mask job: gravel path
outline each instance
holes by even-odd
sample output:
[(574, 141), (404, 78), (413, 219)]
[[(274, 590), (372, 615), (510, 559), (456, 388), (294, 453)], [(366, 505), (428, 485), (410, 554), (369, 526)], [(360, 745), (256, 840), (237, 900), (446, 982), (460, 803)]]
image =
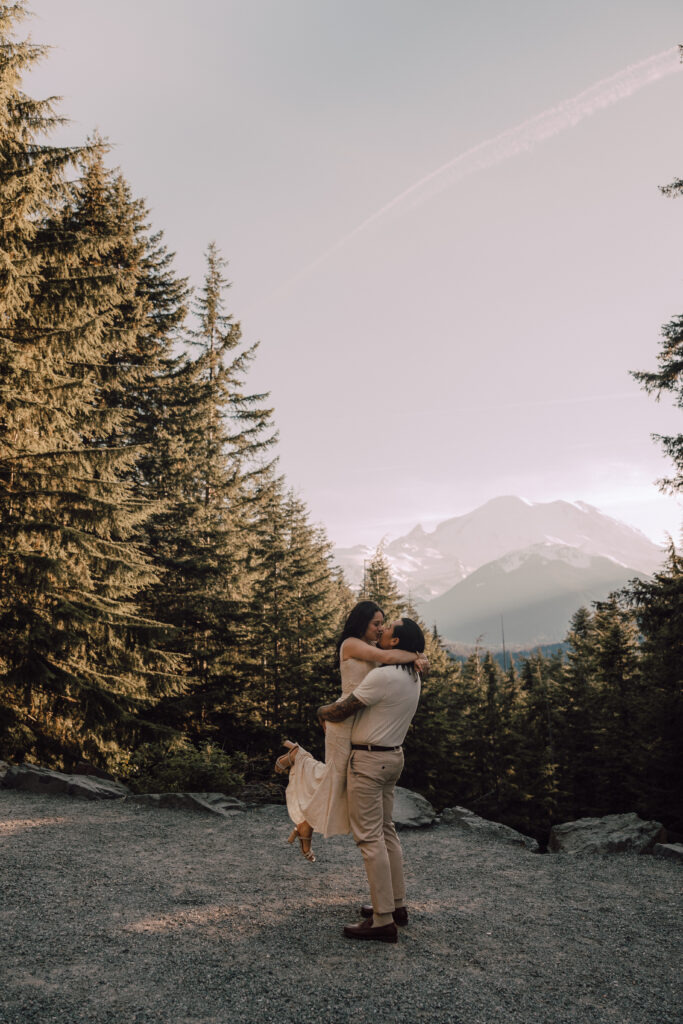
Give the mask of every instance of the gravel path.
[(183, 812), (152, 809), (118, 801), (98, 803), (0, 790), (0, 929), (0, 1021), (4, 1024), (80, 1024), (84, 1022), (178, 1024), (308, 1024), (429, 1021), (440, 1024), (682, 1024), (681, 865), (652, 857), (623, 855), (580, 859), (537, 855), (447, 827), (401, 833), (406, 858), (411, 919), (395, 945), (344, 940), (341, 925), (357, 919), (357, 904), (367, 896), (361, 856), (348, 836), (315, 843), (320, 859), (312, 866), (285, 842), (288, 826), (284, 807), (270, 806), (248, 811), (228, 821)]

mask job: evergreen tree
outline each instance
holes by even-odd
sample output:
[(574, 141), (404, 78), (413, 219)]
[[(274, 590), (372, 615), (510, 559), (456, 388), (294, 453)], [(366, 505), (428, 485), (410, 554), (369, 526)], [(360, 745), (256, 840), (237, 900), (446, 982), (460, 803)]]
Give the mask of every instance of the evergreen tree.
[(486, 699), (482, 652), (478, 646), (462, 667), (457, 686), (453, 688), (449, 705), (450, 734), (452, 745), (446, 777), (453, 780), (458, 803), (481, 812), (481, 802), (487, 798), (487, 792), (481, 771), (483, 756), (481, 740)]
[(306, 506), (290, 491), (271, 505), (262, 525), (261, 544), (257, 552), (260, 576), (252, 595), (251, 645), (255, 649), (256, 659), (248, 689), (253, 717), (271, 731), (271, 743), (290, 733), (305, 745), (320, 746), (322, 738), (315, 717), (315, 708), (335, 697), (340, 690), (339, 669), (335, 659), (335, 641), (350, 603), (350, 595), (343, 582), (340, 571), (332, 566), (331, 547), (323, 531), (309, 523)]
[[(682, 767), (680, 734), (683, 717), (683, 591), (681, 581), (681, 558), (671, 541), (666, 564), (651, 582), (634, 580), (623, 596), (634, 608), (638, 626), (643, 636), (642, 659), (642, 680), (648, 684), (648, 700), (644, 723), (649, 739), (648, 758), (642, 777), (645, 804), (657, 815), (672, 823), (678, 831), (683, 830), (683, 794), (681, 790)], [(683, 316), (679, 315), (663, 326), (657, 371), (637, 372), (632, 375), (658, 400), (668, 391), (679, 409), (683, 408)], [(674, 471), (672, 476), (659, 482), (663, 490), (672, 493), (683, 492), (683, 433), (669, 436), (654, 435), (673, 462)], [(661, 190), (669, 197), (683, 196), (683, 179), (676, 179)]]
[(593, 615), (583, 606), (573, 615), (566, 641), (569, 645), (561, 692), (561, 715), (558, 724), (558, 758), (560, 765), (562, 816), (567, 819), (598, 812), (597, 782), (600, 775), (597, 748), (601, 724), (597, 687), (594, 683), (593, 642)]
[[(40, 54), (40, 49), (10, 42), (7, 32), (23, 5), (2, 7), (2, 143), (0, 179), (5, 255), (0, 353), (3, 437), (0, 478), (5, 494), (0, 525), (0, 627), (4, 636), (0, 689), (8, 723), (2, 742), (5, 753), (30, 755), (60, 765), (86, 756), (102, 763), (115, 763), (122, 740), (135, 734), (137, 715), (149, 705), (152, 671), (159, 665), (144, 637), (153, 625), (139, 616), (133, 596), (155, 576), (134, 538), (146, 514), (126, 479), (136, 458), (127, 436), (127, 415), (111, 398), (125, 388), (126, 372), (115, 355), (130, 341), (116, 336), (117, 312), (134, 291), (135, 272), (117, 263), (118, 229), (109, 234), (98, 217), (105, 184), (91, 150), (69, 151), (43, 146), (38, 139), (55, 123), (48, 104), (32, 101), (19, 92), (18, 77)], [(83, 166), (82, 178), (75, 184), (65, 182), (64, 169), (78, 158)]]
[(176, 630), (173, 643), (185, 656), (188, 675), (187, 694), (162, 703), (156, 717), (200, 740), (219, 736), (232, 746), (241, 734), (245, 684), (255, 661), (249, 634), (251, 591), (258, 577), (255, 561), (259, 524), (278, 486), (267, 453), (276, 439), (270, 424), (271, 410), (263, 406), (265, 396), (245, 392), (246, 373), (257, 346), (242, 346), (240, 325), (225, 310), (225, 295), (228, 285), (223, 273), (225, 263), (213, 243), (207, 249), (205, 281), (194, 306), (196, 325), (189, 338), (198, 354), (182, 356), (166, 377), (162, 405), (150, 411), (150, 424), (157, 441), (140, 468), (149, 496), (162, 505), (148, 526), (148, 546), (166, 575), (147, 595), (148, 612), (173, 624)]
[(683, 558), (671, 543), (664, 567), (650, 580), (634, 580), (624, 595), (633, 609), (642, 640), (641, 655), (641, 685), (644, 690), (638, 722), (640, 746), (643, 747), (642, 770), (635, 781), (641, 807), (647, 816), (662, 820), (677, 833), (683, 832), (683, 745), (680, 740), (683, 733)]
[(383, 610), (386, 623), (398, 617), (405, 603), (392, 576), (389, 564), (380, 545), (371, 559), (364, 569), (364, 577), (359, 599), (373, 601)]
[(643, 767), (639, 732), (644, 696), (640, 676), (638, 631), (633, 613), (627, 609), (617, 595), (612, 595), (606, 601), (596, 603), (590, 634), (591, 680), (597, 696), (596, 721), (596, 754), (598, 769), (596, 783), (596, 801), (602, 813), (631, 810), (638, 791), (637, 779)]
[(433, 802), (446, 806), (454, 782), (452, 761), (453, 741), (451, 730), (451, 709), (453, 694), (459, 683), (460, 665), (448, 655), (437, 629), (427, 630), (415, 609), (409, 603), (402, 612), (419, 624), (425, 635), (425, 653), (429, 659), (429, 670), (422, 678), (420, 701), (406, 738), (407, 757), (404, 784), (409, 788), (415, 788)]
[(550, 662), (539, 653), (523, 660), (521, 674), (521, 696), (514, 719), (516, 776), (516, 819), (520, 827), (545, 835), (554, 819), (559, 790), (557, 736), (559, 695), (558, 690), (558, 662)]
[(486, 790), (490, 793), (487, 806), (494, 806), (498, 815), (502, 805), (502, 791), (504, 783), (503, 724), (501, 712), (501, 699), (500, 686), (502, 673), (488, 651), (483, 664), (485, 695), (482, 736), (482, 774)]
[[(656, 371), (639, 371), (633, 373), (634, 378), (640, 382), (648, 394), (653, 394), (658, 401), (664, 392), (669, 392), (673, 397), (675, 405), (683, 410), (683, 315), (678, 315), (662, 327), (662, 341), (657, 359), (658, 367)], [(683, 433), (669, 436), (655, 435), (655, 439), (660, 441), (665, 452), (671, 459), (674, 465), (674, 473), (672, 477), (662, 480), (661, 485), (664, 490), (673, 493), (683, 490)], [(674, 197), (683, 195), (683, 180), (677, 179), (669, 185), (662, 188), (662, 192), (666, 195)]]

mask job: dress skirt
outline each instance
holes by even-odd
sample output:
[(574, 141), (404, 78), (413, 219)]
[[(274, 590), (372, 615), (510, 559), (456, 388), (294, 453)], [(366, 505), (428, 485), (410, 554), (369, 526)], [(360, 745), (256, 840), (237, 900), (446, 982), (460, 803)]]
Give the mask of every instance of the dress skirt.
[(326, 837), (350, 832), (347, 798), (347, 769), (350, 753), (351, 734), (355, 715), (339, 723), (328, 722), (325, 734), (325, 763), (315, 760), (311, 754), (300, 746), (294, 764), (290, 771), (286, 795), (288, 813), (294, 823), (308, 822), (315, 831)]

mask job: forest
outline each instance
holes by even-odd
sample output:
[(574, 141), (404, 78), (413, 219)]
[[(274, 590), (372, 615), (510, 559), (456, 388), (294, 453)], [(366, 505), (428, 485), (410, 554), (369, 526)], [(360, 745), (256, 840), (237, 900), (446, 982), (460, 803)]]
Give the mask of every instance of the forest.
[[(277, 428), (268, 395), (250, 391), (249, 371), (258, 347), (245, 341), (230, 302), (226, 260), (215, 241), (206, 243), (204, 279), (193, 286), (177, 274), (163, 234), (96, 134), (74, 148), (49, 143), (62, 118), (51, 102), (22, 92), (22, 77), (46, 52), (23, 36), (24, 2), (0, 2), (0, 732), (0, 758), (72, 770), (84, 765), (115, 774), (137, 790), (216, 790), (232, 793), (270, 778), (283, 738), (296, 738), (320, 756), (323, 743), (314, 710), (339, 692), (334, 642), (357, 595), (334, 565), (330, 540), (277, 470)], [(428, 634), (429, 669), (416, 718), (406, 741), (407, 765), (401, 784), (420, 791), (439, 808), (457, 804), (541, 837), (555, 821), (633, 810), (683, 836), (683, 557), (672, 542), (659, 572), (590, 608), (577, 609), (567, 634), (567, 654), (545, 658), (540, 652), (505, 670), (483, 649), (461, 664), (449, 657), (436, 629)], [(683, 407), (683, 316), (675, 316), (662, 329), (655, 370), (633, 372), (648, 393)], [(379, 549), (368, 568), (362, 597), (377, 601), (387, 616), (412, 613)], [(683, 491), (683, 435), (658, 438), (674, 468), (661, 486), (672, 493)], [(683, 195), (683, 179), (661, 188), (669, 198)]]

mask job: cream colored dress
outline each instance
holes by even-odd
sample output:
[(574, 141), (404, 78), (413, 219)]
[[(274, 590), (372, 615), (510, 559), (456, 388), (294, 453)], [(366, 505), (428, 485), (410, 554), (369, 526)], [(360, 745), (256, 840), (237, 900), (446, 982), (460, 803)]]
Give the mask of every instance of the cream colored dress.
[[(288, 814), (295, 825), (305, 821), (326, 837), (350, 832), (347, 799), (347, 767), (350, 754), (351, 733), (356, 716), (351, 716), (341, 723), (328, 722), (325, 733), (325, 763), (319, 762), (304, 748), (299, 747), (294, 764), (290, 772), (286, 795)], [(355, 659), (340, 660), (340, 669), (342, 688), (341, 700), (350, 695), (360, 684), (370, 670), (379, 664)]]

